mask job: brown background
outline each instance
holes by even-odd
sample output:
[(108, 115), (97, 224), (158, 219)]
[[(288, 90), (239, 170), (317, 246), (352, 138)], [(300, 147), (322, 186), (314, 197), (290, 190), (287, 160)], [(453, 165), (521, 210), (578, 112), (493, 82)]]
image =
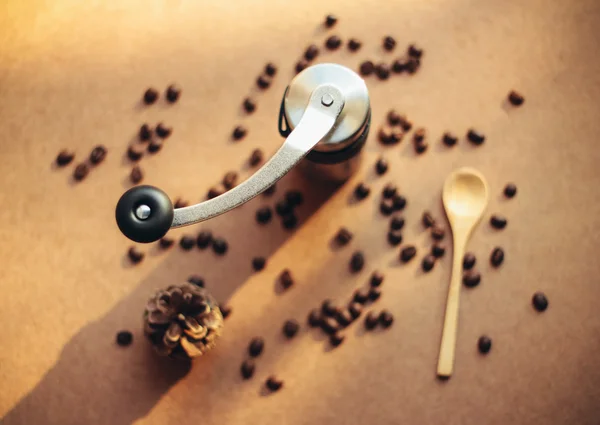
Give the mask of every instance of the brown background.
[[(109, 2), (69, 0), (4, 0), (0, 6), (0, 281), (1, 289), (0, 412), (6, 424), (322, 424), (330, 421), (343, 424), (600, 424), (599, 229), (600, 137), (600, 4), (596, 0), (424, 1), (249, 1), (133, 0)], [(282, 143), (275, 126), (280, 98), (301, 52), (310, 42), (322, 43), (326, 35), (319, 23), (331, 11), (341, 18), (333, 33), (360, 38), (365, 44), (359, 53), (340, 52), (322, 54), (318, 61), (335, 61), (355, 68), (363, 58), (391, 61), (396, 55), (382, 52), (379, 40), (388, 33), (397, 37), (400, 52), (412, 41), (426, 48), (422, 69), (414, 76), (394, 77), (386, 82), (369, 79), (375, 130), (392, 106), (427, 128), (431, 147), (424, 156), (416, 158), (408, 141), (391, 148), (381, 147), (371, 135), (361, 173), (338, 191), (313, 186), (295, 172), (282, 182), (274, 199), (262, 198), (204, 225), (171, 232), (176, 236), (206, 227), (230, 240), (230, 252), (222, 259), (208, 251), (183, 253), (177, 246), (165, 254), (148, 245), (145, 262), (132, 268), (124, 256), (130, 243), (119, 233), (113, 218), (115, 201), (126, 188), (130, 166), (122, 155), (141, 123), (163, 120), (175, 130), (160, 154), (141, 160), (147, 182), (195, 203), (229, 169), (243, 170), (250, 151), (257, 146), (271, 153)], [(478, 256), (484, 282), (478, 288), (462, 293), (455, 376), (443, 384), (434, 377), (449, 275), (450, 254), (425, 276), (416, 261), (401, 267), (384, 239), (388, 221), (377, 212), (380, 189), (393, 179), (407, 197), (405, 241), (418, 244), (421, 257), (431, 242), (418, 220), (425, 207), (441, 219), (440, 191), (445, 175), (460, 165), (473, 165), (485, 174), (493, 191), (488, 213), (469, 246)], [(145, 300), (156, 288), (186, 279), (192, 273), (202, 273), (216, 297), (234, 307), (217, 350), (194, 363), (192, 370), (157, 359), (141, 336), (140, 317)], [(294, 341), (284, 341), (279, 329), (287, 317), (304, 321), (307, 311), (327, 296), (342, 303), (375, 267), (385, 271), (384, 295), (374, 308), (389, 308), (397, 318), (391, 330), (365, 335), (360, 324), (349, 329), (347, 343), (332, 352), (318, 334), (304, 329)], [(287, 186), (304, 189), (308, 200), (299, 211), (304, 223), (294, 234), (283, 231), (277, 221), (259, 229), (253, 218), (257, 206), (277, 200)], [(74, 165), (60, 171), (51, 166), (56, 153), (64, 147), (75, 149), (80, 160), (99, 142), (110, 148), (107, 160), (79, 185), (69, 181)], [(248, 118), (239, 110), (242, 98), (255, 91), (254, 80), (269, 59), (281, 68), (271, 89), (257, 95), (258, 111)], [(262, 334), (268, 343), (253, 380), (242, 382), (238, 371), (250, 337)], [(178, 104), (140, 107), (140, 95), (148, 85), (162, 89), (174, 81), (184, 88)], [(463, 135), (471, 125), (487, 135), (486, 145), (473, 149), (463, 139), (454, 150), (443, 149), (438, 140), (446, 129)], [(342, 223), (356, 234), (351, 246), (332, 252), (328, 241)], [(274, 281), (279, 272), (289, 266), (299, 283), (288, 293), (276, 294)], [(362, 178), (372, 183), (373, 195), (363, 203), (348, 205), (353, 187)], [(346, 265), (353, 250), (364, 249), (368, 263), (361, 275), (350, 275)], [(260, 384), (273, 372), (285, 380), (285, 390), (266, 397)], [(549, 294), (549, 311), (539, 315), (530, 307), (530, 297), (538, 289)], [(497, 244), (506, 248), (506, 263), (497, 271), (488, 266), (488, 254)], [(113, 343), (116, 330), (134, 329), (135, 345), (123, 350)], [(371, 166), (383, 150), (392, 167), (384, 178), (375, 178)], [(493, 337), (493, 350), (486, 358), (476, 353), (476, 340), (483, 332)], [(491, 212), (506, 214), (510, 223), (503, 232), (492, 231), (487, 221)], [(508, 108), (504, 99), (512, 87), (526, 94), (523, 108)], [(237, 145), (228, 140), (232, 127), (241, 122), (249, 127), (249, 136)], [(515, 200), (503, 201), (500, 191), (507, 181), (516, 181), (520, 190)], [(249, 260), (257, 254), (270, 256), (266, 270), (253, 275)]]

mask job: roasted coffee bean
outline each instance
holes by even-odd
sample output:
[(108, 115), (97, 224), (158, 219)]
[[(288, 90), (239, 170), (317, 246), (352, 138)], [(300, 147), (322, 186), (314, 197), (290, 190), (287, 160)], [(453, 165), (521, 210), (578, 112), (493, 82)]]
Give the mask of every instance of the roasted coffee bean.
[(212, 234), (213, 233), (208, 230), (203, 230), (199, 232), (199, 233), (196, 240), (196, 244), (199, 249), (204, 249), (208, 247), (211, 243), (213, 238)]
[(330, 344), (334, 347), (336, 347), (342, 344), (345, 339), (345, 336), (338, 332), (337, 332), (333, 334), (331, 334), (329, 340), (330, 340)]
[(96, 165), (104, 161), (105, 158), (107, 154), (107, 150), (105, 146), (101, 145), (97, 145), (99, 146), (94, 147), (90, 154), (89, 159), (92, 164)]
[(403, 130), (406, 132), (410, 131), (412, 128), (412, 122), (405, 117), (403, 116), (400, 124)]
[(73, 152), (65, 150), (61, 150), (57, 156), (55, 161), (58, 166), (65, 166), (72, 162), (75, 156)]
[(81, 181), (86, 178), (89, 173), (89, 168), (87, 164), (85, 163), (79, 163), (74, 170), (73, 174), (73, 178), (77, 181)]
[(485, 140), (485, 136), (482, 134), (473, 129), (469, 129), (467, 133), (467, 139), (474, 144), (479, 145), (483, 144)]
[(319, 53), (319, 49), (315, 44), (311, 44), (313, 45), (308, 46), (304, 53), (304, 57), (307, 61), (311, 61), (315, 59), (318, 55)]
[(289, 269), (284, 269), (281, 273), (278, 278), (278, 280), (280, 284), (283, 289), (289, 289), (294, 284), (294, 280), (291, 273)]
[(249, 379), (254, 375), (255, 369), (255, 363), (250, 359), (245, 359), (241, 365), (240, 370), (243, 379)]
[(256, 109), (256, 105), (255, 101), (251, 98), (247, 97), (249, 98), (244, 99), (243, 104), (243, 108), (248, 114), (253, 113)]
[(445, 238), (445, 229), (440, 226), (436, 224), (431, 227), (431, 235), (433, 239), (439, 241)]
[(395, 195), (397, 191), (397, 187), (393, 184), (389, 183), (385, 185), (383, 189), (382, 194), (384, 198), (391, 198)]
[(144, 147), (138, 144), (128, 146), (127, 155), (130, 160), (136, 162), (134, 161), (138, 161), (142, 158), (144, 150)]
[(396, 143), (396, 142), (393, 135), (393, 129), (388, 127), (381, 127), (378, 133), (378, 138), (381, 143), (385, 145), (390, 145)]
[(299, 329), (299, 325), (297, 321), (296, 321), (292, 319), (291, 320), (287, 320), (284, 324), (282, 331), (287, 338), (293, 338), (297, 333)]
[(161, 123), (158, 123), (155, 129), (155, 132), (157, 136), (164, 139), (164, 138), (168, 138), (172, 133), (172, 127), (167, 127), (164, 123), (160, 122)]
[(370, 192), (370, 188), (363, 182), (360, 182), (356, 187), (354, 191), (354, 194), (356, 198), (360, 200), (364, 199), (369, 196)]
[(361, 251), (357, 251), (353, 253), (353, 254), (350, 261), (349, 266), (351, 272), (356, 273), (362, 270), (364, 266), (365, 260), (364, 255)]
[(365, 76), (369, 76), (370, 75), (374, 72), (375, 66), (373, 62), (369, 60), (368, 60), (361, 63), (360, 68), (359, 70), (361, 75)]
[(297, 62), (295, 67), (296, 73), (299, 73), (308, 67), (309, 64), (308, 63), (305, 59), (302, 59)]
[(433, 255), (429, 254), (424, 257), (421, 264), (423, 272), (428, 272), (432, 270), (434, 268), (435, 262), (435, 258)]
[(387, 239), (389, 244), (393, 246), (396, 246), (402, 243), (403, 238), (402, 235), (399, 230), (389, 230), (387, 234)]
[(270, 207), (266, 206), (259, 208), (256, 212), (256, 219), (259, 224), (265, 224), (270, 222), (272, 217), (272, 211)]
[(268, 197), (272, 195), (276, 192), (276, 184), (274, 184), (270, 186), (263, 192), (263, 195)]
[(325, 44), (326, 48), (330, 50), (334, 50), (338, 49), (341, 45), (342, 42), (340, 38), (336, 35), (331, 35), (333, 36), (328, 37)]
[(405, 223), (405, 221), (403, 217), (399, 216), (394, 216), (390, 221), (390, 229), (395, 230), (400, 230), (404, 227)]
[(256, 82), (257, 86), (261, 89), (265, 89), (269, 87), (271, 83), (271, 79), (267, 76), (265, 75), (261, 75), (257, 78)]
[(491, 264), (495, 267), (498, 267), (503, 263), (504, 259), (504, 252), (502, 248), (498, 247), (495, 247), (491, 254), (490, 260)]
[(484, 335), (485, 336), (481, 336), (478, 340), (478, 348), (479, 352), (483, 354), (487, 354), (491, 350), (492, 344), (492, 340), (488, 337)]
[(356, 303), (363, 304), (367, 302), (369, 298), (369, 289), (367, 288), (363, 288), (355, 290), (353, 297), (353, 299)]
[(219, 309), (221, 312), (223, 319), (227, 319), (227, 317), (231, 315), (232, 311), (232, 309), (230, 306), (224, 305), (219, 305)]
[(264, 156), (262, 150), (258, 148), (257, 148), (252, 151), (252, 152), (249, 159), (249, 163), (251, 167), (255, 167), (261, 163), (263, 162), (263, 158)]
[(507, 224), (507, 220), (505, 217), (498, 215), (492, 215), (490, 219), (490, 223), (494, 228), (499, 229), (503, 229), (505, 228)]
[(396, 41), (393, 37), (389, 36), (386, 36), (383, 40), (383, 47), (385, 50), (390, 51), (394, 49), (396, 45)]
[(208, 199), (212, 199), (217, 197), (223, 194), (225, 192), (219, 187), (214, 186), (208, 189), (207, 196)]
[(415, 143), (414, 148), (416, 153), (419, 154), (423, 154), (428, 148), (428, 143), (424, 141), (423, 142), (417, 143)]
[(137, 184), (141, 182), (143, 179), (143, 173), (141, 168), (137, 165), (135, 165), (132, 169), (130, 173), (130, 180), (133, 184)]
[(382, 310), (379, 315), (378, 318), (379, 323), (381, 324), (383, 328), (388, 328), (393, 324), (394, 318), (392, 314), (392, 313), (387, 310)]
[(340, 310), (338, 310), (335, 317), (337, 321), (341, 328), (343, 328), (347, 326), (351, 323), (353, 319), (352, 316), (348, 310), (344, 309)]
[(471, 270), (464, 273), (463, 278), (463, 284), (468, 287), (471, 288), (477, 286), (481, 281), (481, 275), (477, 272)]
[(416, 46), (417, 45), (411, 44), (408, 48), (408, 55), (411, 57), (419, 59), (422, 57), (423, 52), (424, 51)]
[(525, 99), (524, 98), (521, 94), (513, 90), (508, 94), (508, 99), (511, 104), (515, 106), (519, 106), (523, 104)]
[(222, 238), (213, 238), (212, 243), (212, 247), (214, 252), (218, 255), (223, 255), (227, 252), (228, 248), (228, 243)]
[(343, 246), (347, 245), (352, 239), (353, 238), (353, 234), (347, 229), (343, 227), (338, 230), (338, 231), (335, 237), (335, 240), (338, 245)]
[(130, 331), (124, 330), (119, 332), (118, 332), (116, 336), (116, 341), (118, 345), (123, 346), (130, 346), (133, 341), (133, 335)]
[(205, 282), (203, 278), (201, 276), (197, 275), (192, 275), (188, 277), (187, 281), (192, 284), (199, 287), (204, 288), (205, 286)]
[(368, 294), (369, 300), (374, 301), (378, 300), (379, 299), (381, 295), (381, 291), (379, 288), (375, 287), (370, 287)]
[(159, 241), (159, 246), (163, 249), (167, 249), (174, 245), (174, 241), (175, 243), (174, 239), (167, 237), (162, 237)]
[(276, 74), (277, 70), (277, 68), (275, 64), (269, 62), (269, 63), (266, 64), (264, 71), (265, 74), (272, 77)]
[(452, 134), (448, 132), (447, 132), (443, 134), (442, 141), (446, 146), (450, 147), (456, 145), (458, 138)]
[(246, 136), (247, 132), (246, 128), (242, 126), (238, 126), (234, 128), (232, 135), (232, 136), (234, 140), (240, 140)]
[(142, 141), (147, 141), (151, 139), (153, 132), (149, 125), (145, 123), (140, 128), (138, 134), (139, 139)]
[(435, 243), (432, 247), (431, 253), (434, 257), (439, 258), (443, 257), (445, 253), (445, 246), (442, 244), (438, 242), (439, 243)]
[(355, 302), (351, 302), (348, 306), (348, 311), (353, 319), (355, 319), (359, 317), (362, 313), (362, 305), (359, 303)]
[(414, 258), (417, 252), (416, 247), (412, 245), (409, 245), (405, 247), (400, 251), (400, 259), (403, 263), (407, 263), (408, 262), (413, 258)]
[(323, 331), (328, 334), (332, 334), (336, 332), (338, 329), (338, 324), (336, 320), (332, 317), (322, 317), (320, 321), (320, 326)]
[(177, 86), (174, 84), (172, 84), (167, 87), (166, 94), (165, 93), (166, 98), (169, 103), (173, 103), (177, 102), (181, 94), (181, 89)]
[(288, 190), (285, 195), (285, 198), (290, 205), (294, 208), (303, 204), (304, 200), (303, 193), (298, 190)]
[(516, 185), (512, 183), (509, 183), (505, 186), (504, 191), (504, 195), (508, 198), (513, 198), (517, 193), (517, 189)]
[(238, 178), (238, 173), (234, 171), (228, 171), (224, 176), (222, 180), (223, 185), (227, 190), (231, 189), (236, 186)]
[(148, 144), (148, 148), (147, 149), (149, 153), (156, 153), (162, 149), (162, 141), (158, 140), (153, 140)]
[(319, 310), (317, 309), (313, 309), (309, 314), (307, 320), (308, 325), (313, 328), (319, 327), (321, 322), (321, 315)]
[(180, 247), (185, 250), (188, 251), (192, 249), (196, 244), (196, 240), (191, 236), (187, 235), (183, 235), (180, 240)]
[(378, 315), (372, 311), (370, 311), (366, 314), (364, 323), (366, 330), (370, 330), (374, 329), (377, 325), (379, 321), (379, 315)]
[(377, 160), (377, 161), (375, 165), (376, 174), (381, 175), (385, 174), (388, 170), (389, 165), (388, 164), (387, 160), (386, 160), (382, 157)]
[(401, 117), (398, 113), (398, 112), (392, 109), (393, 110), (388, 111), (387, 117), (387, 121), (389, 125), (394, 126), (399, 125), (401, 121)]
[(377, 64), (375, 68), (375, 72), (377, 76), (380, 80), (386, 80), (389, 78), (390, 74), (390, 68), (388, 64), (382, 62), (382, 63)]
[(409, 58), (409, 59), (406, 63), (406, 68), (405, 66), (406, 71), (410, 74), (414, 74), (419, 68), (420, 66), (420, 60), (416, 58)]
[(149, 88), (144, 92), (143, 99), (144, 103), (148, 105), (155, 103), (155, 102), (158, 98), (159, 94), (157, 90), (153, 88)]
[(395, 210), (394, 207), (393, 200), (385, 198), (381, 200), (380, 205), (380, 211), (383, 215), (388, 216), (392, 214)]
[(266, 387), (270, 390), (274, 392), (279, 390), (281, 389), (283, 385), (283, 381), (276, 378), (277, 377), (271, 376), (266, 381)]
[(545, 294), (541, 292), (537, 292), (533, 295), (532, 299), (532, 303), (534, 307), (537, 311), (542, 312), (546, 310), (548, 306), (549, 303), (547, 298)]
[(338, 19), (335, 15), (329, 14), (331, 15), (327, 15), (325, 21), (325, 26), (329, 28), (333, 27), (333, 26), (337, 23)]
[(405, 60), (401, 59), (397, 59), (393, 61), (392, 66), (392, 71), (395, 73), (401, 73), (405, 71), (407, 66), (407, 62)]
[(476, 263), (476, 257), (473, 253), (469, 252), (466, 252), (463, 258), (463, 269), (465, 270), (469, 270), (473, 268)]
[(426, 130), (423, 128), (419, 128), (417, 129), (416, 129), (413, 135), (413, 141), (416, 143), (420, 143), (424, 141), (425, 139), (426, 134)]
[(334, 304), (332, 300), (328, 299), (324, 300), (321, 306), (321, 312), (326, 316), (334, 316), (336, 315), (338, 311), (338, 307)]
[(354, 38), (351, 38), (348, 42), (348, 49), (353, 52), (354, 52), (360, 49), (362, 45), (362, 43), (358, 40)]
[(383, 282), (385, 277), (383, 273), (377, 270), (376, 270), (371, 274), (370, 281), (370, 286), (375, 287), (379, 287)]
[(427, 228), (429, 228), (435, 225), (435, 220), (432, 215), (429, 211), (424, 211), (423, 215), (422, 216), (422, 221), (423, 225)]
[(298, 219), (296, 215), (292, 212), (282, 217), (282, 225), (284, 229), (290, 230), (296, 228), (298, 224)]
[(133, 246), (129, 248), (128, 252), (128, 256), (131, 262), (135, 264), (139, 263), (140, 262), (144, 259), (145, 255), (145, 254), (136, 247), (134, 246)]
[(292, 213), (293, 209), (292, 205), (285, 199), (281, 199), (281, 200), (277, 202), (275, 206), (275, 210), (278, 215), (283, 217), (284, 216), (288, 214)]
[(252, 261), (252, 267), (255, 271), (259, 271), (263, 270), (266, 265), (266, 259), (263, 257), (254, 257)]
[(392, 198), (393, 206), (394, 207), (394, 211), (400, 211), (404, 209), (406, 207), (407, 201), (405, 197), (399, 194), (395, 194)]

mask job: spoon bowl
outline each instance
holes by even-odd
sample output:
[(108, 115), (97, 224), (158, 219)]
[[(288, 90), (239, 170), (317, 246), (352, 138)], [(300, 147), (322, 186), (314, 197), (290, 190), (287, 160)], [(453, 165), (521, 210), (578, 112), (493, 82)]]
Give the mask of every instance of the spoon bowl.
[(446, 179), (443, 190), (443, 203), (448, 217), (480, 217), (485, 209), (488, 201), (488, 193), (487, 184), (483, 176), (476, 170), (469, 168), (461, 168), (453, 173)]

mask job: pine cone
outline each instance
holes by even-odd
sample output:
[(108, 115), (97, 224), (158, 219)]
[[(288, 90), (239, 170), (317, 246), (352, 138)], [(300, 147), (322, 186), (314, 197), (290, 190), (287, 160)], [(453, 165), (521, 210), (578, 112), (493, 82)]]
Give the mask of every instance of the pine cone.
[(216, 302), (205, 289), (189, 283), (178, 285), (173, 285), (164, 290), (160, 290), (148, 301), (144, 315), (144, 331), (152, 343), (155, 349), (160, 355), (186, 359), (197, 357), (214, 347), (216, 340), (221, 334), (223, 323), (223, 316)]

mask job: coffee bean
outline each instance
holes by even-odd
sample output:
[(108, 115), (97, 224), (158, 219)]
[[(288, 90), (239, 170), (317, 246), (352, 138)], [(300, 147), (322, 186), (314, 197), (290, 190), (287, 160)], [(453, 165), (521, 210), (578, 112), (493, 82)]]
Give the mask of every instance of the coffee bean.
[(272, 77), (276, 74), (277, 70), (277, 68), (275, 64), (268, 62), (270, 63), (267, 63), (264, 70), (265, 74)]
[(153, 88), (149, 88), (144, 92), (143, 99), (144, 103), (148, 105), (153, 104), (158, 98), (159, 94), (157, 90)]
[(376, 270), (371, 274), (370, 281), (370, 286), (375, 287), (379, 287), (383, 282), (385, 277), (382, 272)]
[(390, 74), (390, 66), (383, 62), (378, 64), (375, 68), (375, 72), (377, 76), (380, 80), (386, 80), (389, 78)]
[(488, 337), (484, 335), (485, 336), (481, 336), (478, 340), (478, 346), (479, 352), (483, 354), (487, 354), (491, 349), (492, 345), (492, 340)]
[(291, 273), (289, 269), (284, 269), (281, 273), (278, 278), (278, 280), (282, 288), (287, 290), (288, 289), (294, 284), (294, 280)]
[(387, 234), (387, 239), (389, 244), (393, 246), (396, 246), (403, 242), (401, 241), (403, 240), (402, 235), (399, 230), (390, 230)]
[(96, 165), (104, 161), (105, 158), (107, 154), (107, 150), (105, 146), (101, 145), (98, 145), (91, 151), (89, 159), (92, 164)]
[(368, 296), (369, 300), (374, 301), (378, 300), (379, 299), (381, 295), (381, 291), (379, 288), (375, 287), (370, 287), (368, 294)]
[(485, 136), (482, 134), (473, 129), (469, 129), (467, 133), (467, 139), (474, 144), (479, 145), (483, 144), (485, 140)]
[(321, 322), (321, 315), (319, 310), (317, 309), (312, 309), (308, 316), (307, 322), (310, 327), (313, 328), (319, 327)]
[(270, 186), (263, 192), (263, 195), (268, 197), (269, 196), (273, 195), (276, 191), (276, 184), (274, 184)]
[(504, 195), (508, 198), (513, 198), (517, 193), (517, 189), (516, 185), (512, 183), (509, 183), (505, 186), (504, 191)]
[(232, 312), (232, 308), (230, 306), (224, 305), (219, 305), (219, 309), (221, 312), (223, 319), (225, 319), (229, 316), (230, 316)]
[(385, 185), (383, 189), (382, 194), (384, 198), (391, 198), (395, 195), (397, 191), (397, 187), (393, 184), (389, 183)]
[(263, 270), (266, 265), (266, 259), (263, 257), (254, 257), (252, 261), (252, 266), (255, 271), (259, 271)]
[(256, 82), (257, 86), (261, 89), (265, 89), (269, 87), (271, 83), (271, 79), (267, 76), (265, 75), (261, 75), (257, 78)]
[(237, 172), (233, 171), (228, 171), (224, 176), (222, 180), (223, 185), (227, 190), (231, 189), (236, 186), (238, 178), (238, 176)]
[(282, 217), (282, 225), (284, 229), (290, 230), (296, 228), (298, 224), (298, 219), (296, 215), (292, 212)]
[(81, 181), (86, 178), (89, 172), (89, 168), (87, 164), (85, 163), (80, 163), (82, 164), (78, 164), (74, 170), (73, 174), (73, 178), (77, 181)]
[(356, 198), (360, 200), (364, 199), (369, 196), (370, 192), (370, 188), (364, 182), (360, 182), (356, 187), (354, 191), (354, 194)]
[(429, 228), (435, 225), (435, 220), (432, 215), (429, 211), (424, 211), (423, 215), (422, 216), (422, 221), (423, 225), (427, 228)]
[(149, 125), (145, 123), (144, 125), (143, 123), (139, 130), (138, 136), (141, 141), (146, 141), (151, 139), (153, 132)]
[(353, 319), (357, 319), (362, 313), (362, 305), (359, 303), (355, 302), (351, 302), (348, 306), (348, 311)]
[(302, 59), (297, 62), (295, 67), (296, 73), (299, 73), (308, 67), (309, 64), (308, 63), (305, 59)]
[(172, 133), (172, 129), (171, 127), (167, 127), (164, 123), (160, 122), (161, 123), (158, 123), (155, 129), (156, 135), (161, 138), (168, 138)]
[(481, 281), (481, 275), (477, 272), (471, 270), (464, 273), (463, 278), (463, 284), (468, 287), (471, 288), (477, 286)]
[(381, 157), (377, 161), (375, 165), (376, 174), (381, 175), (385, 174), (388, 170), (389, 165), (388, 164), (387, 160)]
[(324, 300), (321, 306), (321, 312), (326, 316), (330, 317), (336, 315), (338, 311), (338, 309), (335, 305), (332, 300), (328, 299)]
[(547, 298), (545, 294), (541, 292), (537, 292), (533, 295), (532, 299), (532, 303), (534, 307), (537, 311), (542, 312), (546, 310), (548, 306), (549, 303)]
[(227, 252), (228, 248), (228, 243), (222, 238), (213, 238), (212, 243), (212, 247), (214, 252), (218, 255), (223, 255)]
[(127, 155), (130, 160), (136, 162), (134, 161), (138, 161), (142, 158), (144, 150), (144, 147), (138, 144), (128, 146)]
[(434, 268), (435, 262), (435, 258), (433, 255), (429, 254), (423, 258), (421, 266), (422, 266), (422, 270), (425, 272), (429, 272), (430, 271)]
[(204, 230), (200, 231), (196, 239), (196, 244), (199, 249), (204, 249), (208, 247), (211, 243), (213, 238), (212, 234), (213, 233), (208, 230)]
[(253, 361), (249, 359), (245, 359), (241, 365), (240, 370), (243, 379), (249, 379), (254, 375), (255, 369), (255, 365)]
[(201, 276), (197, 275), (192, 275), (188, 277), (187, 281), (192, 284), (199, 287), (204, 288), (205, 286), (205, 282), (203, 278)]
[(438, 242), (439, 243), (435, 243), (432, 247), (431, 253), (434, 257), (439, 258), (443, 257), (445, 253), (445, 246), (442, 244)]
[(212, 199), (217, 197), (223, 194), (224, 192), (220, 187), (216, 187), (214, 186), (210, 188), (209, 189), (207, 193), (207, 199)]
[(119, 332), (118, 332), (116, 336), (116, 341), (118, 345), (123, 346), (130, 346), (133, 341), (133, 335), (130, 331), (124, 330)]
[(139, 263), (140, 262), (144, 259), (145, 255), (145, 254), (136, 247), (134, 246), (133, 246), (128, 249), (128, 256), (131, 262), (135, 264)]
[(336, 320), (332, 317), (322, 317), (320, 321), (320, 326), (323, 331), (328, 334), (332, 334), (336, 332), (338, 329), (338, 324)]
[(311, 61), (315, 59), (318, 55), (319, 53), (319, 49), (315, 44), (311, 44), (313, 45), (308, 46), (304, 53), (304, 57), (307, 61)]
[(521, 94), (513, 90), (508, 94), (508, 99), (511, 104), (515, 106), (519, 106), (523, 104), (525, 99), (524, 98)]
[(162, 141), (158, 140), (152, 140), (149, 144), (147, 149), (149, 153), (156, 153), (162, 149)]
[(249, 163), (251, 167), (255, 167), (261, 163), (262, 163), (263, 159), (263, 153), (261, 149), (257, 148), (252, 151), (252, 152), (249, 159)]
[(413, 141), (418, 144), (419, 143), (423, 142), (425, 139), (426, 134), (426, 130), (423, 128), (419, 128), (417, 129), (416, 129), (413, 135)]
[(327, 14), (325, 21), (325, 26), (329, 28), (333, 27), (336, 23), (337, 23), (338, 19), (335, 15), (330, 15), (332, 14), (328, 15)]
[(394, 207), (393, 200), (385, 198), (381, 200), (380, 205), (380, 211), (383, 215), (387, 216), (391, 215), (395, 210)]
[(354, 52), (360, 49), (362, 45), (362, 43), (358, 40), (354, 38), (351, 38), (348, 42), (348, 49), (353, 52)]
[(281, 199), (281, 200), (277, 202), (275, 206), (275, 210), (278, 215), (283, 217), (284, 216), (289, 214), (292, 213), (293, 209), (292, 205), (285, 199)]
[(73, 152), (65, 150), (61, 150), (57, 156), (55, 161), (57, 165), (62, 167), (67, 165), (72, 162), (75, 156)]
[(393, 206), (394, 207), (394, 211), (400, 211), (404, 209), (406, 207), (407, 201), (405, 197), (399, 194), (395, 194), (392, 198)]
[(334, 347), (336, 347), (342, 344), (345, 338), (345, 336), (338, 332), (337, 332), (333, 334), (331, 334), (329, 340), (330, 340), (330, 344)]
[(387, 121), (389, 125), (394, 126), (399, 125), (401, 121), (401, 116), (396, 111), (392, 109), (393, 110), (388, 111), (387, 117)]
[(378, 138), (381, 143), (385, 145), (390, 145), (396, 143), (396, 142), (393, 136), (393, 129), (392, 129), (388, 127), (383, 127), (379, 130), (378, 134)]
[(180, 240), (180, 247), (185, 250), (188, 251), (192, 249), (196, 244), (196, 240), (191, 236), (187, 235), (183, 235)]
[(406, 66), (405, 68), (408, 73), (412, 75), (413, 74), (419, 69), (420, 65), (420, 60), (416, 58), (408, 58), (410, 59), (406, 62)]
[(415, 151), (417, 154), (421, 154), (425, 152), (426, 151), (428, 147), (428, 143), (424, 141), (423, 142), (417, 143), (414, 146)]
[(331, 35), (333, 36), (328, 37), (325, 44), (326, 48), (330, 50), (334, 50), (338, 49), (341, 45), (342, 42), (340, 38), (336, 35)]
[(505, 228), (507, 224), (507, 220), (505, 217), (498, 215), (492, 215), (490, 219), (490, 223), (494, 228), (499, 229), (503, 229)]
[(498, 267), (503, 263), (504, 259), (504, 252), (502, 248), (498, 247), (496, 247), (492, 252), (490, 259), (491, 264), (495, 267)]
[(394, 318), (392, 314), (392, 313), (387, 310), (382, 310), (379, 315), (378, 318), (379, 323), (381, 324), (383, 328), (388, 328), (393, 324)]
[(137, 165), (135, 165), (132, 169), (130, 173), (130, 180), (133, 184), (137, 184), (141, 182), (143, 179), (143, 173), (141, 168)]
[(396, 45), (396, 41), (393, 37), (389, 36), (386, 36), (383, 40), (383, 47), (385, 50), (390, 51), (394, 49)]
[(399, 216), (394, 216), (390, 221), (390, 229), (395, 230), (400, 230), (404, 227), (405, 223), (405, 221), (403, 217)]
[(297, 321), (293, 320), (287, 320), (284, 324), (282, 331), (287, 338), (293, 338), (297, 333), (299, 329), (299, 325)]
[(159, 240), (159, 244), (160, 248), (165, 249), (167, 249), (171, 247), (174, 243), (174, 239), (168, 237), (164, 237)]
[(176, 103), (179, 98), (181, 94), (181, 89), (177, 86), (174, 84), (170, 84), (172, 85), (169, 85), (166, 91), (166, 98), (169, 103)]
[(272, 217), (272, 211), (270, 207), (267, 206), (259, 208), (256, 212), (256, 221), (260, 224), (265, 224), (270, 222)]
[(419, 59), (422, 57), (423, 52), (424, 51), (416, 46), (417, 45), (411, 44), (408, 48), (408, 55), (411, 57)]
[(400, 259), (403, 263), (407, 263), (408, 262), (413, 258), (414, 258), (417, 252), (416, 247), (412, 245), (409, 245), (405, 247), (400, 251)]
[(400, 124), (402, 128), (405, 132), (407, 132), (411, 130), (413, 125), (411, 121), (406, 118), (407, 117), (402, 116), (401, 124)]
[(445, 238), (445, 229), (440, 226), (436, 224), (432, 227), (431, 228), (431, 235), (433, 239), (439, 241)]
[(352, 239), (353, 238), (353, 234), (347, 229), (343, 227), (338, 230), (338, 231), (335, 237), (335, 240), (338, 245), (343, 246), (347, 245)]
[(393, 61), (392, 66), (392, 71), (395, 73), (401, 73), (405, 71), (407, 67), (407, 63), (405, 60), (401, 59), (397, 59)]
[(463, 269), (465, 270), (469, 270), (473, 268), (476, 263), (476, 258), (474, 254), (470, 252), (466, 252), (463, 258)]
[(351, 272), (356, 273), (362, 270), (364, 266), (365, 261), (364, 254), (360, 251), (355, 251), (352, 256), (349, 264), (350, 270)]
[(341, 328), (343, 328), (349, 325), (352, 321), (353, 320), (352, 316), (348, 310), (344, 309), (338, 311), (335, 317), (337, 321)]
[(270, 376), (266, 381), (266, 387), (270, 390), (274, 392), (279, 390), (281, 389), (283, 385), (283, 381), (280, 380), (273, 376)]
[(298, 190), (288, 190), (285, 195), (285, 198), (290, 205), (294, 208), (303, 204), (304, 200), (303, 193)]
[(234, 140), (240, 140), (246, 136), (247, 132), (246, 128), (242, 126), (238, 126), (234, 128), (232, 135), (232, 136)]
[(451, 147), (457, 144), (458, 138), (452, 134), (448, 132), (447, 132), (443, 134), (442, 141), (446, 146)]
[(374, 72), (375, 68), (375, 66), (373, 62), (369, 60), (362, 62), (359, 69), (361, 75), (365, 76), (369, 76), (370, 75)]
[(370, 330), (374, 329), (377, 325), (379, 321), (379, 316), (375, 313), (372, 311), (370, 311), (366, 314), (364, 323), (366, 330)]
[(256, 109), (256, 104), (254, 100), (250, 98), (246, 98), (243, 102), (243, 108), (248, 114), (253, 113)]

